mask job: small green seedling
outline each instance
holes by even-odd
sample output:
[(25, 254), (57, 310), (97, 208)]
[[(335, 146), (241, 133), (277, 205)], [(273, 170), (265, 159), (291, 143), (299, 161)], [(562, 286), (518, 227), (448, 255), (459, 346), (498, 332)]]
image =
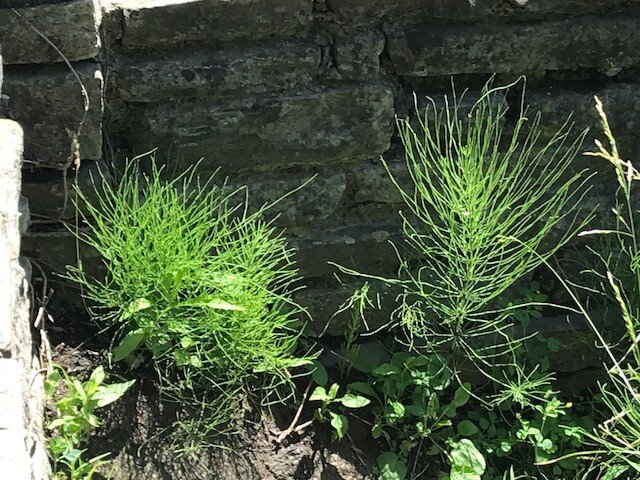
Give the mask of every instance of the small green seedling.
[(337, 438), (342, 440), (348, 429), (348, 419), (344, 414), (331, 411), (331, 406), (336, 406), (340, 405), (349, 409), (355, 409), (367, 406), (371, 401), (365, 397), (348, 393), (342, 396), (338, 397), (340, 386), (334, 382), (328, 390), (321, 386), (316, 387), (309, 398), (312, 401), (318, 401), (322, 402), (315, 412), (316, 418), (320, 421), (325, 421), (329, 420)]
[(55, 405), (53, 418), (45, 426), (51, 433), (48, 445), (49, 454), (52, 464), (52, 480), (91, 480), (98, 469), (107, 462), (103, 459), (110, 454), (105, 453), (89, 459), (83, 458), (90, 432), (100, 425), (100, 421), (95, 411), (116, 401), (130, 388), (134, 381), (111, 384), (104, 384), (105, 372), (102, 366), (97, 367), (85, 383), (68, 374), (62, 366), (56, 366), (48, 376), (45, 383), (45, 392), (47, 397)]

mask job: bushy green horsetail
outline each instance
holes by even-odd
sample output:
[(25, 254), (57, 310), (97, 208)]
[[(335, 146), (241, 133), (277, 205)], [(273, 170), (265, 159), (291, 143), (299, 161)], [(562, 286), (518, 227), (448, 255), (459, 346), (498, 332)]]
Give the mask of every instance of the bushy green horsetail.
[(98, 189), (96, 202), (80, 191), (79, 196), (86, 204), (84, 220), (88, 230), (80, 235), (81, 240), (97, 250), (104, 263), (104, 275), (91, 279), (81, 266), (69, 269), (69, 276), (81, 285), (85, 296), (91, 304), (93, 318), (116, 331), (112, 353), (114, 362), (127, 359), (134, 365), (149, 358), (158, 373), (162, 394), (198, 413), (197, 417), (181, 417), (181, 425), (190, 427), (197, 436), (233, 429), (250, 388), (267, 404), (292, 393), (289, 369), (307, 361), (296, 356), (294, 351), (300, 334), (298, 310), (287, 295), (297, 275), (283, 237), (270, 222), (263, 220), (264, 209), (250, 215), (245, 207), (231, 207), (230, 194), (207, 180), (202, 184), (193, 167), (173, 180), (165, 180), (162, 169), (151, 158), (149, 174), (140, 169), (140, 159), (134, 159), (127, 167), (117, 185)]

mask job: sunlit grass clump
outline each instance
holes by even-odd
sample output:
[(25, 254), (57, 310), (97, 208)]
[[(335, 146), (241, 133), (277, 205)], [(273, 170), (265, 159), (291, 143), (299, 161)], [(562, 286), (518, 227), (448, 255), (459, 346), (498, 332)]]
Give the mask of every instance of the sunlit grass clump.
[(133, 367), (150, 359), (157, 370), (162, 394), (199, 412), (198, 416), (180, 419), (181, 425), (191, 425), (198, 435), (225, 432), (233, 428), (251, 389), (263, 404), (280, 400), (291, 392), (289, 368), (305, 362), (294, 354), (299, 332), (296, 315), (299, 311), (286, 295), (297, 275), (283, 237), (269, 222), (262, 220), (263, 210), (250, 215), (245, 208), (230, 206), (230, 195), (207, 180), (202, 184), (192, 168), (173, 180), (165, 180), (164, 172), (151, 161), (150, 174), (142, 173), (138, 159), (131, 162), (116, 186), (101, 188), (94, 202), (80, 192), (81, 200), (87, 204), (83, 219), (88, 228), (79, 238), (98, 251), (104, 263), (105, 274), (91, 279), (82, 267), (70, 268), (70, 276), (80, 284), (96, 321), (116, 332), (112, 352), (114, 361), (128, 360)]

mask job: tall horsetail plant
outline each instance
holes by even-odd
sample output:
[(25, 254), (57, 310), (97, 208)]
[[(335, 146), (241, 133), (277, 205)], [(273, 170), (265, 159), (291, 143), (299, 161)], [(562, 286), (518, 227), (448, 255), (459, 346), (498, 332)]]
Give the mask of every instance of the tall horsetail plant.
[(251, 215), (245, 208), (231, 206), (231, 196), (208, 180), (201, 182), (192, 167), (173, 180), (165, 180), (163, 171), (151, 157), (150, 173), (143, 173), (138, 157), (129, 163), (117, 185), (106, 185), (96, 192), (97, 198), (94, 202), (82, 191), (79, 196), (86, 206), (82, 217), (87, 228), (79, 239), (99, 252), (104, 265), (104, 275), (90, 277), (81, 266), (68, 268), (68, 275), (81, 286), (95, 320), (115, 331), (112, 361), (128, 360), (133, 367), (151, 357), (164, 397), (190, 408), (176, 420), (198, 444), (212, 435), (234, 432), (250, 390), (265, 404), (280, 401), (293, 393), (289, 370), (308, 361), (295, 355), (295, 350), (300, 331), (297, 315), (300, 311), (290, 300), (288, 295), (297, 274), (284, 238), (270, 222), (262, 220), (264, 208)]
[(572, 173), (571, 164), (582, 144), (586, 131), (575, 134), (569, 119), (548, 139), (543, 139), (540, 113), (529, 118), (521, 102), (514, 124), (509, 128), (508, 109), (504, 97), (509, 86), (494, 88), (487, 84), (470, 110), (463, 112), (459, 98), (445, 99), (444, 108), (439, 108), (431, 97), (425, 109), (420, 110), (416, 104), (416, 119), (399, 119), (398, 126), (411, 182), (404, 188), (386, 167), (407, 209), (401, 213), (407, 244), (418, 264), (401, 259), (400, 282), (403, 288), (402, 303), (397, 319), (408, 331), (411, 341), (431, 349), (456, 353), (488, 365), (488, 360), (509, 352), (515, 347), (506, 330), (510, 325), (509, 315), (488, 313), (496, 299), (517, 281), (540, 265), (566, 243), (584, 223), (577, 220), (576, 207), (587, 190), (584, 172)]

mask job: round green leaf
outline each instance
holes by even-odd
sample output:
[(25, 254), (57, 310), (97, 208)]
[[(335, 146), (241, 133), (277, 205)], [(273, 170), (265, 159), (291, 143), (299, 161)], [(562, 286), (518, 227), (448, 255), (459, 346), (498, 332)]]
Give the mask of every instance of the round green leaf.
[(343, 396), (340, 401), (345, 407), (350, 408), (361, 408), (369, 404), (370, 400), (362, 396), (352, 394), (348, 393)]
[(379, 480), (402, 480), (406, 479), (407, 469), (406, 461), (398, 456), (395, 452), (388, 451), (377, 457), (377, 465), (380, 471)]
[(141, 344), (145, 337), (145, 333), (139, 329), (127, 333), (120, 343), (113, 350), (113, 361), (116, 362), (123, 360), (127, 357)]
[(343, 415), (334, 413), (335, 412), (329, 412), (331, 418), (330, 423), (336, 433), (338, 439), (342, 439), (346, 433), (348, 429), (348, 422), (347, 418)]
[(475, 434), (479, 431), (478, 427), (472, 422), (468, 420), (463, 420), (457, 425), (457, 429), (461, 436), (471, 436)]
[(328, 379), (328, 375), (326, 370), (320, 362), (316, 360), (312, 360), (311, 363), (312, 372), (311, 373), (313, 381), (318, 385), (323, 386), (327, 385)]
[(456, 407), (460, 407), (465, 405), (468, 401), (470, 397), (471, 386), (469, 383), (465, 383), (455, 391), (454, 398), (452, 402)]

